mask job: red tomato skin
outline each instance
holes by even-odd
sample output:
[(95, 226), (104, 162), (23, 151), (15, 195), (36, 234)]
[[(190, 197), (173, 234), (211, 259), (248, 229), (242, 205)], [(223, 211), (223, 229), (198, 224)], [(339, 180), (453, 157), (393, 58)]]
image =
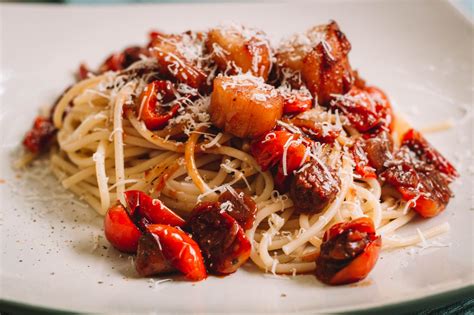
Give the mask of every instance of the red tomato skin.
[(378, 258), (382, 243), (381, 236), (375, 236), (375, 228), (371, 219), (366, 217), (362, 217), (351, 221), (339, 223), (332, 226), (324, 235), (323, 242), (326, 242), (335, 238), (342, 234), (347, 230), (351, 230), (368, 233), (367, 234), (370, 241), (361, 253), (357, 256), (347, 265), (335, 273), (329, 280), (323, 281), (330, 285), (339, 285), (351, 283), (359, 281), (365, 278), (373, 268)]
[(141, 235), (141, 232), (130, 218), (125, 208), (121, 205), (114, 205), (108, 209), (104, 221), (104, 228), (106, 239), (118, 250), (129, 253), (135, 253), (138, 246), (138, 241)]
[(169, 97), (172, 92), (172, 83), (169, 81), (157, 80), (147, 85), (146, 89), (141, 93), (139, 100), (139, 108), (141, 108), (141, 113), (139, 113), (140, 116), (149, 130), (158, 130), (164, 127), (170, 119), (174, 117), (177, 113), (180, 107), (179, 103), (173, 106), (172, 106), (169, 111), (162, 113), (158, 113), (157, 110), (158, 101), (157, 97), (157, 93), (164, 93), (164, 97)]
[(87, 66), (86, 64), (82, 63), (79, 66), (76, 76), (79, 82), (80, 81), (81, 81), (88, 78), (89, 73), (91, 73), (91, 72)]
[(246, 262), (250, 256), (251, 248), (251, 243), (247, 238), (243, 229), (235, 219), (226, 212), (221, 212), (220, 206), (220, 202), (200, 202), (193, 210), (186, 226), (201, 247), (202, 253), (206, 260), (205, 262), (210, 273), (221, 275), (226, 275), (236, 272), (240, 266)]
[(368, 273), (372, 270), (376, 263), (378, 259), (382, 243), (381, 236), (378, 236), (377, 239), (372, 242), (366, 247), (365, 251), (352, 261), (348, 266), (344, 268), (334, 275), (330, 281), (330, 285), (340, 285), (352, 283), (357, 282), (367, 277)]
[(184, 227), (185, 221), (162, 203), (159, 199), (153, 199), (145, 193), (141, 191), (135, 190), (127, 190), (125, 194), (126, 201), (132, 217), (136, 215), (145, 217), (149, 221), (153, 224), (166, 224), (171, 226), (175, 226)]
[[(251, 148), (251, 153), (255, 158), (257, 162), (264, 172), (271, 167), (280, 163), (281, 172), (283, 176), (283, 168), (281, 165), (285, 149), (285, 144), (292, 140), (296, 140), (300, 137), (285, 130), (276, 130), (268, 133), (260, 139), (252, 143)], [(302, 143), (293, 143), (288, 147), (286, 156), (287, 170), (287, 174), (289, 174), (298, 168), (301, 164), (306, 151), (306, 146)]]
[(370, 137), (370, 136), (378, 133), (383, 130), (387, 130), (391, 132), (393, 129), (394, 121), (393, 110), (386, 94), (378, 88), (373, 86), (361, 88), (355, 86), (346, 94), (347, 98), (344, 100), (335, 100), (331, 105), (339, 109), (347, 116), (353, 127), (366, 136)]
[(174, 267), (184, 274), (185, 278), (191, 281), (199, 281), (207, 278), (207, 274), (202, 255), (199, 247), (197, 243), (183, 231), (177, 228), (166, 225), (158, 224), (147, 225), (148, 232), (155, 236), (161, 246), (164, 257), (171, 262)]
[(393, 110), (390, 102), (387, 95), (380, 88), (373, 86), (369, 86), (364, 89), (375, 101), (376, 103), (375, 107), (376, 111), (385, 121), (384, 125), (388, 128), (391, 133), (394, 127), (394, 122), (395, 122)]
[(106, 59), (101, 67), (101, 72), (112, 71), (118, 71), (122, 69), (122, 65), (124, 57), (122, 53), (116, 53), (111, 55)]
[(413, 129), (409, 129), (403, 136), (402, 139), (402, 145), (407, 146), (411, 150), (422, 160), (426, 162), (435, 166), (440, 172), (445, 174), (451, 179), (459, 176), (459, 174), (453, 165), (438, 151), (423, 137), (421, 133)]
[(348, 222), (344, 222), (338, 223), (334, 225), (325, 233), (324, 237), (324, 241), (331, 239), (341, 234), (345, 231), (349, 229), (354, 229), (362, 232), (371, 233), (375, 233), (375, 228), (373, 224), (372, 220), (366, 217), (362, 217)]
[(289, 132), (284, 130), (277, 130), (269, 132), (258, 140), (253, 142), (251, 146), (251, 153), (254, 157), (264, 172), (276, 164), (282, 159), (283, 155), (284, 146), (287, 141), (294, 135)]
[(398, 190), (402, 196), (402, 199), (408, 202), (414, 200), (416, 197), (416, 200), (412, 206), (417, 213), (424, 218), (429, 218), (434, 217), (445, 209), (446, 205), (441, 205), (434, 200), (426, 197), (420, 192), (414, 192), (401, 186)]
[(301, 98), (297, 95), (293, 98), (285, 98), (284, 102), (283, 113), (286, 115), (295, 115), (306, 111), (312, 108), (313, 107), (311, 98)]
[(32, 127), (26, 134), (23, 143), (24, 147), (31, 152), (36, 154), (45, 149), (56, 132), (56, 129), (53, 124), (50, 118), (40, 116), (36, 117), (36, 118)]
[(373, 178), (373, 179), (377, 178), (376, 172), (374, 168), (370, 164), (367, 155), (362, 146), (359, 138), (351, 148), (350, 151), (354, 159), (355, 165), (354, 169), (356, 174), (360, 175), (362, 178), (366, 179)]
[(242, 265), (249, 259), (251, 252), (251, 244), (245, 234), (244, 230), (239, 225), (239, 229), (236, 236), (232, 250), (224, 260), (223, 259), (217, 267), (216, 265), (217, 272), (223, 275), (230, 274), (236, 272), (238, 268)]
[(286, 159), (286, 176), (283, 170), (283, 165), (284, 161), (282, 159), (275, 176), (275, 184), (278, 190), (283, 193), (289, 191), (290, 179), (294, 171), (300, 168), (308, 159), (307, 157), (305, 161), (306, 147), (304, 144), (291, 144), (288, 149)]

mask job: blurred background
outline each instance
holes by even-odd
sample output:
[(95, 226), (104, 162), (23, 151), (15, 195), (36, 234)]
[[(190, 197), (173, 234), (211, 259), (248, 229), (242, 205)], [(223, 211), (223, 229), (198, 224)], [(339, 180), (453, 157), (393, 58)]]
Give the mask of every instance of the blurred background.
[[(268, 2), (268, 0), (18, 0), (14, 1), (10, 0), (0, 0), (0, 3), (10, 2), (19, 3), (55, 3), (88, 4), (113, 4), (136, 3), (181, 3), (204, 2)], [(455, 6), (466, 15), (471, 19), (474, 12), (474, 0), (447, 0), (455, 4)], [(345, 1), (365, 1), (363, 0), (342, 0)], [(384, 1), (382, 0), (372, 0), (375, 1)], [(278, 0), (281, 1), (286, 1), (284, 0)]]
[[(0, 3), (52, 3), (75, 4), (83, 4), (87, 5), (102, 4), (117, 4), (140, 3), (191, 3), (234, 2), (244, 2), (248, 3), (253, 2), (276, 2), (301, 1), (310, 2), (313, 0), (0, 0)], [(474, 0), (446, 0), (453, 4), (460, 12), (472, 22), (474, 14)], [(376, 2), (381, 1), (404, 1), (402, 0), (340, 0), (343, 1), (372, 1)]]

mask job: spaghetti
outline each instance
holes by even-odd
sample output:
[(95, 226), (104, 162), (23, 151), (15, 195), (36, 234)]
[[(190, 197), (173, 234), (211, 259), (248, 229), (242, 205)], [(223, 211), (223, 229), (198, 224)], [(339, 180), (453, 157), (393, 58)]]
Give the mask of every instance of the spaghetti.
[[(449, 175), (449, 166), (428, 147), (422, 151), (416, 137), (395, 139), (397, 135), (406, 135), (408, 128), (396, 122), (384, 92), (367, 86), (350, 68), (346, 57), (350, 46), (343, 35), (332, 33), (338, 25), (333, 22), (294, 37), (273, 50), (262, 32), (243, 27), (229, 26), (214, 29), (208, 33), (192, 32), (175, 35), (152, 33), (148, 49), (141, 48), (138, 56), (123, 53), (114, 55), (105, 62), (98, 74), (89, 74), (66, 91), (57, 103), (52, 113), (51, 122), (57, 132), (50, 154), (51, 166), (63, 185), (83, 199), (102, 216), (117, 202), (124, 205), (130, 201), (124, 192), (138, 190), (158, 199), (185, 219), (200, 202), (217, 202), (221, 194), (227, 191), (237, 196), (242, 192), (253, 199), (257, 208), (255, 220), (245, 234), (251, 245), (250, 258), (261, 270), (280, 274), (295, 274), (313, 272), (322, 261), (323, 243), (329, 242), (327, 234), (333, 225), (370, 217), (377, 235), (381, 235), (384, 249), (412, 246), (450, 229), (447, 223), (405, 238), (396, 237), (396, 232), (418, 214), (429, 217), (438, 213), (425, 213), (424, 204), (439, 202), (430, 197), (438, 192), (423, 190), (423, 171), (417, 165), (423, 162), (431, 167), (430, 171)], [(406, 164), (406, 156), (398, 157), (406, 146), (418, 155), (416, 170), (419, 187), (410, 188), (391, 173)], [(335, 178), (333, 183), (327, 180), (321, 184), (334, 186), (336, 193), (307, 191), (297, 195), (298, 180), (305, 181), (315, 172), (326, 178)], [(383, 145), (382, 134), (394, 141), (380, 165), (370, 157), (371, 152)], [(319, 198), (321, 209), (316, 211), (297, 196), (308, 193)], [(274, 160), (270, 163), (264, 162), (263, 154), (270, 154)], [(270, 122), (274, 107), (278, 117)], [(166, 80), (171, 87), (158, 86)], [(26, 146), (34, 153), (41, 151), (30, 146)], [(272, 126), (260, 132), (266, 123)], [(217, 77), (223, 84), (217, 87)], [(444, 208), (447, 200), (437, 207)], [(275, 145), (283, 140), (281, 148)]]

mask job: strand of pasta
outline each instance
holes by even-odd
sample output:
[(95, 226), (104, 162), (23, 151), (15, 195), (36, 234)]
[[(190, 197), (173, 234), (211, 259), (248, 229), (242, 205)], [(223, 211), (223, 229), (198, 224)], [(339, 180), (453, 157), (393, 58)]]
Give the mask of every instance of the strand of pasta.
[(122, 116), (123, 106), (127, 99), (132, 93), (133, 89), (135, 85), (132, 83), (124, 86), (118, 93), (116, 97), (113, 109), (113, 114), (114, 150), (116, 178), (116, 182), (119, 183), (116, 188), (117, 197), (119, 201), (125, 204), (125, 198), (124, 194), (125, 190), (125, 185), (119, 182), (125, 180), (125, 173), (123, 141)]
[[(191, 178), (195, 185), (198, 187), (202, 194), (207, 193), (211, 190), (207, 184), (202, 178), (198, 172), (195, 161), (194, 155), (196, 144), (200, 136), (201, 135), (197, 132), (201, 132), (205, 129), (200, 128), (195, 132), (190, 135), (185, 147), (185, 155), (186, 167), (188, 174)], [(215, 193), (211, 193), (209, 197), (210, 197)]]
[(104, 215), (110, 205), (110, 196), (108, 187), (107, 182), (108, 180), (105, 167), (105, 149), (106, 143), (105, 141), (101, 141), (96, 152), (93, 156), (93, 160), (95, 160), (96, 164), (96, 174), (99, 192), (100, 192), (101, 208), (101, 214)]
[(56, 105), (53, 115), (53, 122), (56, 128), (60, 129), (62, 126), (62, 120), (64, 113), (66, 109), (74, 98), (87, 88), (91, 87), (98, 84), (100, 82), (109, 74), (104, 74), (104, 75), (93, 77), (92, 78), (80, 81), (67, 91), (65, 93)]

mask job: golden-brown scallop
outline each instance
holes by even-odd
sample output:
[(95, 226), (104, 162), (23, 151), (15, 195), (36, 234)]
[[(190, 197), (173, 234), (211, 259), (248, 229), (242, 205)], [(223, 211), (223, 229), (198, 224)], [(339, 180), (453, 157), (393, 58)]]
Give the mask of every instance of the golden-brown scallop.
[(207, 74), (198, 64), (201, 56), (200, 47), (196, 33), (188, 33), (177, 35), (171, 35), (159, 34), (153, 40), (150, 46), (151, 53), (156, 59), (163, 74), (173, 77), (178, 81), (186, 84), (193, 88), (202, 89), (206, 87)]
[(351, 46), (345, 35), (340, 30), (336, 22), (333, 21), (326, 27), (324, 39), (304, 58), (301, 72), (302, 78), (306, 85), (313, 95), (318, 97), (318, 104), (327, 105), (332, 98), (331, 94), (344, 94), (349, 91), (353, 83), (352, 72), (349, 62), (348, 56)]
[(262, 77), (267, 80), (271, 66), (271, 54), (270, 45), (263, 32), (235, 25), (212, 29), (209, 32), (206, 42), (206, 46), (212, 57), (218, 66), (220, 71), (230, 75), (249, 72), (253, 75)]
[(214, 86), (209, 111), (212, 123), (223, 130), (236, 136), (243, 138), (247, 137), (252, 138), (257, 137), (271, 130), (275, 125), (277, 120), (282, 117), (283, 103), (283, 98), (274, 87), (264, 83), (263, 79), (247, 75), (239, 75), (230, 77), (218, 76), (214, 81)]
[(275, 54), (278, 76), (291, 86), (292, 88), (297, 89), (301, 88), (303, 84), (301, 77), (301, 71), (303, 67), (303, 60), (317, 43), (319, 43), (324, 36), (325, 25), (316, 26), (309, 30), (304, 34), (297, 33), (283, 41), (278, 48), (276, 54)]
[(352, 71), (347, 56), (351, 48), (351, 45), (345, 36), (340, 30), (336, 22), (332, 21), (330, 24), (313, 27), (304, 34), (298, 34), (291, 37), (282, 43), (278, 49), (276, 55), (276, 65), (278, 69), (277, 73), (282, 84), (288, 84), (294, 88), (300, 88), (304, 83), (318, 101), (319, 104), (327, 105), (331, 99), (331, 94), (344, 94), (349, 90), (352, 85)]

